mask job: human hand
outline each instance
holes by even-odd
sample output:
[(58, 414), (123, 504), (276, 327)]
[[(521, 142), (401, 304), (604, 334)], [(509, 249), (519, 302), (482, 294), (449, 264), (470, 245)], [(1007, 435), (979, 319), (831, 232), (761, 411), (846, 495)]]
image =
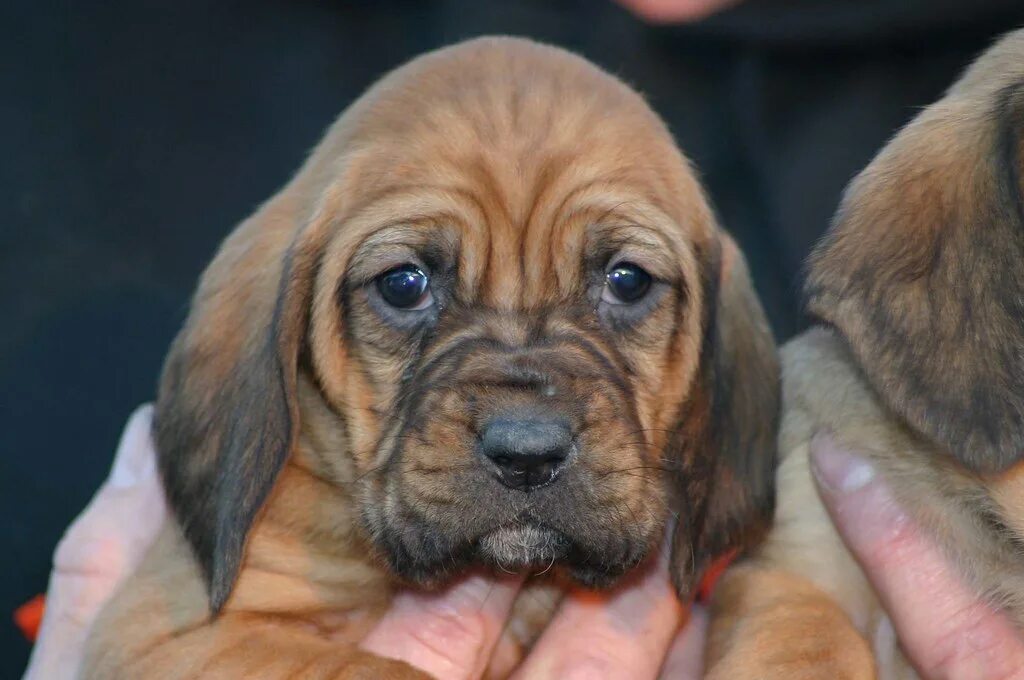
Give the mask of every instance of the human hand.
[(818, 434), (811, 443), (812, 469), (823, 499), (841, 536), (864, 570), (887, 611), (906, 655), (924, 678), (1024, 680), (1024, 641), (1007, 618), (975, 595), (961, 581), (953, 566), (896, 502), (888, 486), (866, 459), (842, 448), (830, 437)]
[(690, 615), (679, 601), (670, 580), (667, 554), (661, 554), (610, 592), (575, 591), (568, 594), (552, 621), (513, 677), (518, 679), (551, 678), (581, 678), (622, 679), (669, 678), (692, 680), (702, 677), (702, 660), (706, 619), (702, 612)]
[(58, 680), (77, 677), (87, 633), (102, 606), (122, 580), (132, 571), (154, 539), (167, 514), (166, 506), (156, 470), (155, 454), (150, 437), (152, 406), (146, 405), (136, 410), (129, 420), (122, 435), (110, 474), (88, 506), (71, 525), (56, 548), (47, 594), (46, 607), (38, 639), (25, 675), (25, 680)]
[(622, 5), (643, 19), (652, 23), (661, 24), (690, 22), (700, 20), (728, 7), (737, 4), (743, 0), (616, 0)]
[[(661, 558), (631, 576), (619, 587), (608, 593), (577, 591), (569, 593), (529, 655), (513, 673), (512, 678), (674, 678), (685, 680), (701, 678), (706, 614), (697, 606), (687, 615), (670, 584), (666, 558)], [(363, 648), (381, 656), (400, 659), (443, 680), (479, 678), (492, 658), (504, 655), (495, 646), (518, 591), (521, 581), (471, 576), (441, 594), (401, 593), (387, 614), (361, 643)]]
[[(154, 539), (167, 513), (150, 434), (152, 407), (145, 406), (133, 413), (122, 436), (110, 476), (83, 513), (73, 523), (56, 549), (43, 624), (24, 680), (73, 678), (77, 675), (90, 625), (120, 582), (132, 571)], [(609, 593), (571, 592), (526, 660), (516, 671), (516, 676), (528, 678), (566, 677), (570, 672), (585, 677), (616, 678), (678, 678), (684, 680), (700, 677), (706, 615), (698, 606), (691, 611), (686, 626), (679, 629), (686, 615), (670, 584), (666, 559), (662, 558), (633, 574), (622, 586)], [(521, 584), (521, 579), (469, 576), (440, 594), (409, 592), (399, 593), (390, 609), (360, 645), (381, 656), (400, 659), (443, 679), (480, 677), (493, 656), (504, 652), (494, 648)]]

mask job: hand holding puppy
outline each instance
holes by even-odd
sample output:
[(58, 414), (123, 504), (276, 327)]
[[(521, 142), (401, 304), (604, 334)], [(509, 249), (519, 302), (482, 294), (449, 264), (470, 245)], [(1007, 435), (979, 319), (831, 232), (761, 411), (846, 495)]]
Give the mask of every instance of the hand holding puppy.
[(129, 419), (121, 438), (109, 476), (88, 506), (71, 525), (57, 547), (48, 589), (45, 613), (37, 642), (25, 675), (25, 680), (57, 680), (77, 677), (88, 632), (103, 604), (109, 599), (120, 582), (138, 564), (167, 515), (163, 491), (156, 472), (155, 455), (150, 435), (153, 408), (150, 404), (136, 410)]
[(812, 469), (824, 502), (844, 541), (856, 557), (886, 609), (904, 651), (920, 674), (926, 678), (1024, 678), (1024, 642), (1005, 616), (978, 599), (962, 582), (958, 575), (938, 549), (897, 504), (885, 480), (878, 475), (867, 460), (843, 448), (830, 437), (819, 435), (811, 443)]

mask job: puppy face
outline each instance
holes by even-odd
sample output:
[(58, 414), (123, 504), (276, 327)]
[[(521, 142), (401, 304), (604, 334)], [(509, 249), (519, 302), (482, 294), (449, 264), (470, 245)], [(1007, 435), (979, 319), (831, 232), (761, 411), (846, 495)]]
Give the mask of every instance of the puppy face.
[(809, 310), (838, 329), (845, 337), (869, 381), (893, 412), (973, 472), (994, 473), (1004, 470), (1024, 457), (1024, 216), (1021, 175), (1024, 152), (1024, 31), (1010, 34), (977, 61), (941, 100), (909, 123), (849, 187), (834, 226), (813, 257), (808, 284)]
[(385, 78), (345, 113), (291, 184), (229, 238), (201, 283), (191, 317), (168, 357), (158, 406), (157, 435), (168, 496), (210, 582), (213, 608), (221, 607), (241, 566), (245, 536), (281, 468), (294, 454), (304, 420), (296, 389), (302, 380), (316, 387), (314, 399), (333, 416), (334, 436), (302, 451), (330, 481), (354, 490), (363, 529), (393, 573), (417, 583), (433, 583), (474, 562), (516, 570), (562, 565), (582, 583), (602, 586), (638, 562), (658, 541), (670, 517), (677, 517), (674, 550), (679, 586), (685, 590), (708, 558), (756, 539), (770, 514), (778, 383), (774, 347), (736, 248), (718, 230), (697, 182), (660, 121), (630, 89), (577, 57), (519, 39), (479, 40), (422, 57)]
[[(695, 254), (685, 241), (656, 228), (653, 214), (640, 227), (634, 214), (584, 203), (564, 207), (582, 221), (576, 224), (541, 223), (536, 232), (514, 228), (504, 239), (473, 225), (470, 206), (458, 206), (435, 223), (378, 230), (359, 247), (341, 286), (341, 317), (347, 320), (350, 350), (364, 360), (366, 387), (374, 386), (372, 412), (352, 449), (364, 471), (360, 501), (364, 520), (394, 571), (416, 581), (432, 580), (471, 561), (492, 562), (507, 570), (541, 568), (561, 559), (586, 583), (604, 583), (637, 562), (663, 529), (668, 501), (664, 452), (686, 386), (691, 383), (699, 354), (700, 283)], [(534, 251), (527, 263), (532, 284), (522, 285), (521, 251)], [(342, 329), (332, 324), (321, 330), (316, 320), (314, 332), (326, 338)], [(469, 271), (472, 261), (487, 262), (477, 276)], [(573, 202), (571, 188), (554, 200)]]

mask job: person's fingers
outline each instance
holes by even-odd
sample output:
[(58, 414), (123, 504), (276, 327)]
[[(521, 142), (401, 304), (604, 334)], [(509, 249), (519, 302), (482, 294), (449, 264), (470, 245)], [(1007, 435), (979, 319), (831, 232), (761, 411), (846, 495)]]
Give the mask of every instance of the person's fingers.
[(897, 503), (889, 487), (868, 461), (839, 446), (830, 436), (818, 434), (811, 443), (812, 468), (823, 499), (843, 539), (859, 561), (888, 612), (906, 654), (925, 678), (940, 678), (1002, 680), (1024, 678), (1024, 643), (1007, 618), (969, 591), (944, 556)]
[(520, 578), (497, 579), (474, 574), (441, 593), (402, 592), (396, 596), (389, 610), (361, 643), (362, 648), (380, 656), (404, 661), (443, 680), (479, 678), (487, 667), (491, 652), (502, 630), (521, 584)]
[(626, 678), (633, 680), (657, 677), (666, 653), (681, 623), (683, 609), (670, 582), (666, 558), (660, 557), (610, 593), (579, 591), (568, 594), (552, 620), (514, 677), (531, 680), (547, 678)]
[(71, 678), (76, 674), (88, 628), (119, 582), (133, 569), (155, 537), (166, 516), (166, 507), (156, 470), (155, 453), (150, 435), (153, 407), (146, 405), (138, 409), (130, 418), (121, 438), (110, 475), (88, 506), (66, 532), (55, 551), (54, 566), (47, 591), (46, 608), (38, 639), (25, 678)]
[(703, 658), (708, 620), (707, 611), (701, 605), (693, 605), (688, 613), (684, 627), (677, 634), (669, 650), (659, 676), (660, 680), (699, 680), (704, 677), (703, 666)]
[(697, 21), (711, 15), (732, 5), (738, 4), (741, 0), (618, 0), (618, 2), (640, 17), (650, 22), (658, 24)]

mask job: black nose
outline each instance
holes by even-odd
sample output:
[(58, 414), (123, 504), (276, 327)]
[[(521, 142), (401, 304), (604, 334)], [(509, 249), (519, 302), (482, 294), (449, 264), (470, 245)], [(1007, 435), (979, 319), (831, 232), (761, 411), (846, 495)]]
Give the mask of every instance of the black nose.
[(548, 483), (556, 477), (571, 448), (572, 437), (569, 425), (564, 419), (524, 418), (496, 418), (488, 423), (481, 433), (481, 451), (495, 465), (498, 478), (507, 486), (515, 489), (528, 490)]

